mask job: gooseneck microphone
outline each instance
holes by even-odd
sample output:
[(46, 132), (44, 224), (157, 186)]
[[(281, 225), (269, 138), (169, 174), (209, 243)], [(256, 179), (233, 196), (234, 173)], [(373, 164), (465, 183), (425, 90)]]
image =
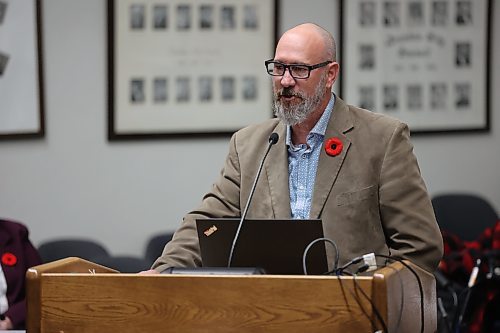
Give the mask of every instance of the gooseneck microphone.
[(273, 145), (277, 143), (279, 139), (279, 135), (274, 132), (270, 135), (268, 140), (269, 144), (266, 151), (264, 156), (262, 159), (258, 170), (247, 201), (240, 219), (238, 227), (235, 235), (233, 241), (229, 255), (228, 263), (227, 267), (231, 267), (234, 252), (244, 220), (247, 214), (248, 209), (250, 205), (254, 192), (263, 167), (265, 161), (270, 150)]

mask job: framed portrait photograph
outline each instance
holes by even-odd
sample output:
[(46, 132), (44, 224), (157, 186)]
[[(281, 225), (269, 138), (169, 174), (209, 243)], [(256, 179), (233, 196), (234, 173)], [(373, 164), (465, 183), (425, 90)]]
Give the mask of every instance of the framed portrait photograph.
[(340, 96), (349, 103), (372, 111), (389, 115), (400, 119), (408, 124), (412, 133), (443, 133), (489, 131), (490, 65), (490, 45), (491, 15), (490, 0), (341, 0), (341, 57)]
[(0, 0), (0, 131), (0, 140), (31, 138), (38, 138), (43, 137), (45, 132), (44, 119), (44, 105), (43, 82), (41, 24), (41, 5), (40, 0)]
[(208, 0), (201, 2), (197, 0), (108, 0), (108, 140), (152, 138), (192, 135), (210, 135), (231, 133), (249, 124), (259, 122), (272, 117), (272, 95), (271, 83), (263, 62), (273, 56), (276, 39), (278, 0)]

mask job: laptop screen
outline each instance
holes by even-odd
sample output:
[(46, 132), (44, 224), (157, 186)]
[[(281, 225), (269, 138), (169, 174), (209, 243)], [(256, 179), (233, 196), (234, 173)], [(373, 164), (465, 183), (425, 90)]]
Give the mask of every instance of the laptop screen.
[[(304, 274), (302, 260), (305, 249), (314, 240), (323, 237), (322, 220), (269, 219), (245, 219), (234, 252), (231, 267), (256, 267), (264, 269), (269, 274)], [(227, 267), (230, 251), (239, 223), (239, 218), (213, 218), (211, 219), (197, 219), (196, 222), (203, 267)], [(327, 272), (328, 268), (324, 243), (318, 242), (308, 251), (306, 265), (308, 274), (321, 274)]]

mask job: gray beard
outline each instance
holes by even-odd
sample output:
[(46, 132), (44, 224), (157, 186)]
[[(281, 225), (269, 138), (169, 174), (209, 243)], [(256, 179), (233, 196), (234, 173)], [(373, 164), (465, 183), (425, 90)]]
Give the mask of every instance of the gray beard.
[[(311, 96), (307, 96), (300, 92), (293, 93), (285, 88), (280, 91), (275, 91), (273, 95), (273, 105), (274, 115), (286, 125), (293, 126), (304, 122), (308, 117), (321, 103), (327, 76), (323, 75), (315, 90), (314, 94)], [(295, 95), (303, 100), (297, 104), (287, 105), (287, 103), (282, 103), (278, 98), (282, 95)]]

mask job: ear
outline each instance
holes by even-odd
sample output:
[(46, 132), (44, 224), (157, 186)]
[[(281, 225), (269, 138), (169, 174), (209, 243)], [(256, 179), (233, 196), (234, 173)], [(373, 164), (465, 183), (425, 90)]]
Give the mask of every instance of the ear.
[(335, 62), (328, 64), (328, 76), (326, 86), (327, 88), (331, 88), (334, 84), (338, 77), (340, 65), (336, 62)]

